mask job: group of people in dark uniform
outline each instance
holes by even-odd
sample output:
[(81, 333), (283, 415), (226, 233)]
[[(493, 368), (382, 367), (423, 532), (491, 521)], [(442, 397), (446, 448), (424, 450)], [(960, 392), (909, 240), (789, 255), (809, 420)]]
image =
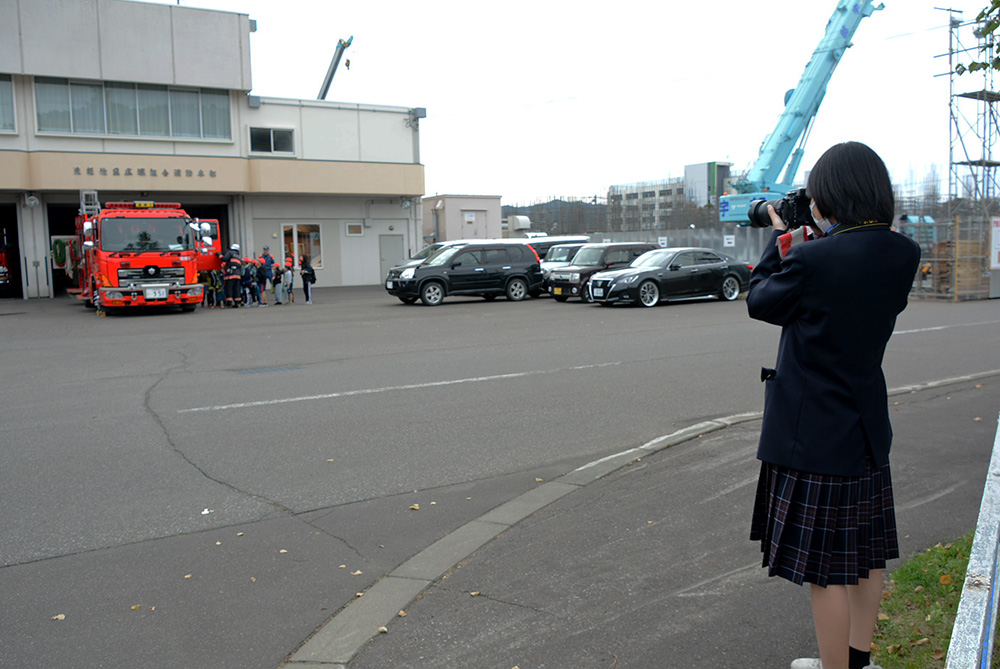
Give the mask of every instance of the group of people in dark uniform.
[[(268, 306), (268, 286), (274, 297), (274, 303), (280, 305), (285, 303), (294, 304), (294, 262), (291, 256), (287, 257), (283, 264), (279, 263), (270, 252), (269, 247), (265, 245), (259, 258), (241, 257), (239, 244), (233, 243), (221, 259), (222, 268), (208, 273), (204, 305), (213, 308), (235, 308), (243, 306)], [(316, 281), (315, 272), (307, 255), (299, 258), (299, 271), (307, 304), (312, 304), (311, 286)]]

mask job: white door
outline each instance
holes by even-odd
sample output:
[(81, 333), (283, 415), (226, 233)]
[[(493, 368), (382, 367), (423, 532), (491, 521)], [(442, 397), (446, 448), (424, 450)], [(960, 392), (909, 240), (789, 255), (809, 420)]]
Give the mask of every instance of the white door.
[(383, 278), (387, 275), (390, 268), (400, 263), (405, 259), (404, 250), (404, 236), (400, 234), (379, 234), (379, 241), (380, 264), (381, 276)]

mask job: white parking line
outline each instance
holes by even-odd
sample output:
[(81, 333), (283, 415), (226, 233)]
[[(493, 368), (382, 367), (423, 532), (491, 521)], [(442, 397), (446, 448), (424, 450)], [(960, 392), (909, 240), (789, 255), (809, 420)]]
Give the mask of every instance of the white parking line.
[(477, 383), (497, 380), (518, 378), (569, 371), (576, 371), (621, 365), (621, 362), (604, 363), (578, 366), (552, 370), (542, 370), (449, 380), (443, 381), (355, 390), (333, 393), (275, 399), (231, 404), (180, 409), (176, 413), (207, 412), (275, 405), (290, 403), (340, 398), (345, 397), (430, 388), (470, 383)]
[(893, 336), (927, 332), (944, 330), (959, 327), (965, 327), (985, 325), (993, 325), (1000, 324), (1000, 321), (993, 320), (985, 322), (953, 324), (947, 325), (913, 329), (911, 330), (898, 330), (893, 333)]

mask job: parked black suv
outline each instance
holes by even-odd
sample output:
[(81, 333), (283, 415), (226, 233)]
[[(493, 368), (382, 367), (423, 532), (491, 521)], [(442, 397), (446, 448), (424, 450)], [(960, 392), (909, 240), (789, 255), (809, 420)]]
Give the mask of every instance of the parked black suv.
[(393, 268), (386, 277), (386, 291), (408, 304), (412, 304), (419, 298), (426, 306), (437, 306), (448, 295), (480, 295), (489, 301), (502, 294), (512, 301), (519, 301), (530, 295), (542, 293), (543, 282), (538, 255), (525, 241), (514, 242), (495, 241), (448, 247), (429, 257), (421, 264), (413, 267)]
[(554, 269), (548, 277), (548, 285), (549, 291), (554, 299), (561, 302), (571, 297), (579, 297), (585, 302), (592, 301), (586, 290), (586, 283), (595, 272), (628, 266), (635, 258), (650, 250), (657, 248), (657, 244), (632, 242), (586, 244), (580, 248), (569, 266)]

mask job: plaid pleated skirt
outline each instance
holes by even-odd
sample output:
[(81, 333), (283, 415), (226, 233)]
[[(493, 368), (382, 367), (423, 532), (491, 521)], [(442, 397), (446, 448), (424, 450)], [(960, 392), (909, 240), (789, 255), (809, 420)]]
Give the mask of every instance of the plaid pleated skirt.
[(876, 468), (872, 459), (867, 457), (865, 475), (858, 477), (830, 476), (803, 472), (762, 462), (753, 511), (750, 539), (761, 542), (763, 566), (768, 568), (768, 576), (780, 576), (800, 585), (806, 581), (820, 586), (835, 585), (856, 585), (860, 578), (868, 578), (869, 571), (884, 568), (887, 560), (899, 557), (889, 462)]

